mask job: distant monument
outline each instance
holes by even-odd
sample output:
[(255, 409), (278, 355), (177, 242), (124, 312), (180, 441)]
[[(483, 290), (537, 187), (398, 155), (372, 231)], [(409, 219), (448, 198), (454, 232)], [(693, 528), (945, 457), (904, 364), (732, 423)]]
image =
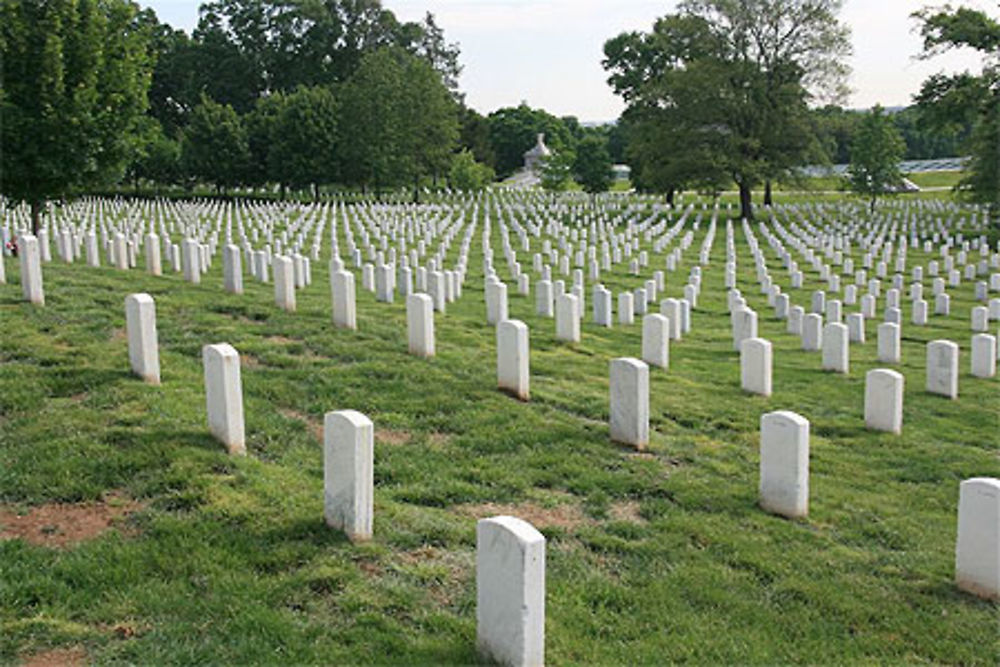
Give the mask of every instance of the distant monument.
[(537, 141), (535, 146), (524, 153), (524, 169), (529, 172), (536, 172), (540, 171), (545, 160), (552, 155), (551, 150), (544, 144), (544, 133), (537, 134)]

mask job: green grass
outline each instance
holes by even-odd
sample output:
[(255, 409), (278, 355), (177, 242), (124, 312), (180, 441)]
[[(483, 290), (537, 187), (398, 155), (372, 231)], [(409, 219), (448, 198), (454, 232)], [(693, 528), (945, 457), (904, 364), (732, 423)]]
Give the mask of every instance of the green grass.
[[(968, 374), (972, 284), (951, 291), (953, 317), (904, 330), (905, 417), (901, 437), (863, 430), (863, 374), (875, 366), (875, 323), (868, 323), (868, 344), (851, 346), (850, 375), (822, 373), (819, 354), (802, 352), (756, 288), (750, 252), (736, 224), (740, 288), (760, 316), (760, 334), (774, 342), (774, 395), (768, 399), (742, 394), (724, 305), (723, 272), (725, 230), (721, 220), (691, 334), (671, 345), (671, 369), (651, 371), (651, 447), (641, 455), (608, 441), (608, 362), (616, 356), (639, 356), (641, 326), (596, 329), (587, 314), (580, 345), (556, 343), (553, 322), (534, 315), (534, 302), (509, 285), (510, 316), (527, 321), (531, 331), (531, 403), (520, 403), (496, 391), (494, 332), (485, 322), (480, 234), (475, 235), (464, 297), (436, 319), (438, 357), (426, 361), (406, 355), (405, 307), (378, 303), (358, 285), (358, 332), (333, 329), (325, 259), (314, 263), (313, 285), (298, 293), (298, 313), (282, 313), (273, 304), (273, 288), (247, 279), (243, 297), (223, 293), (220, 259), (198, 286), (134, 271), (46, 264), (44, 309), (21, 303), (16, 264), (8, 260), (8, 282), (0, 291), (0, 498), (14, 506), (93, 500), (118, 489), (146, 504), (127, 528), (63, 551), (0, 540), (0, 659), (7, 662), (50, 646), (83, 645), (94, 662), (261, 664), (288, 663), (475, 663), (475, 521), (468, 506), (488, 503), (548, 509), (569, 505), (580, 520), (543, 530), (547, 537), (546, 655), (548, 663), (850, 663), (929, 662), (997, 664), (997, 606), (962, 593), (952, 585), (958, 485), (966, 477), (998, 474), (1000, 383)], [(322, 523), (322, 446), (316, 436), (324, 412), (351, 408), (375, 421), (375, 539), (355, 546)], [(810, 517), (790, 522), (757, 508), (758, 427), (761, 413), (781, 409), (797, 411), (812, 421)], [(226, 341), (242, 352), (248, 457), (231, 459), (206, 431), (200, 352), (203, 344)], [(150, 387), (129, 375), (122, 300), (140, 290), (156, 297), (163, 385)], [(924, 393), (924, 345), (943, 336), (962, 346), (960, 398), (955, 402)], [(667, 276), (666, 296), (679, 296), (708, 224), (704, 218), (681, 268)], [(612, 291), (636, 287), (639, 281), (620, 270), (601, 278)], [(820, 284), (812, 272), (792, 301), (802, 305)], [(777, 258), (768, 251), (772, 275), (788, 288)], [(493, 248), (502, 265), (498, 225), (493, 224)], [(928, 259), (917, 249), (910, 252), (910, 265)], [(136, 630), (126, 638), (112, 630), (120, 624)]]
[(922, 188), (937, 187), (953, 188), (965, 177), (966, 173), (959, 171), (940, 171), (938, 172), (927, 172), (907, 174), (906, 177)]

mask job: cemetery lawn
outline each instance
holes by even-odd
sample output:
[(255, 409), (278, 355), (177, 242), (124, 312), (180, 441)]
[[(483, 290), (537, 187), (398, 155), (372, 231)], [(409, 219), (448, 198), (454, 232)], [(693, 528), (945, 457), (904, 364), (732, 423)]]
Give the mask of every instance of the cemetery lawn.
[[(822, 373), (819, 354), (802, 352), (756, 288), (749, 249), (736, 223), (740, 286), (774, 349), (774, 396), (765, 398), (742, 394), (723, 291), (724, 223), (721, 219), (691, 334), (670, 344), (671, 370), (650, 369), (652, 445), (640, 454), (608, 439), (608, 361), (640, 353), (641, 325), (602, 330), (592, 325), (589, 281), (581, 344), (556, 343), (554, 322), (534, 315), (534, 302), (509, 283), (510, 316), (530, 326), (532, 402), (522, 403), (496, 391), (494, 330), (486, 324), (478, 231), (462, 298), (436, 317), (437, 357), (428, 361), (406, 355), (405, 304), (376, 304), (357, 277), (359, 331), (336, 330), (331, 326), (326, 257), (313, 264), (313, 286), (298, 292), (298, 313), (284, 313), (273, 306), (273, 288), (246, 277), (243, 297), (223, 293), (220, 257), (198, 287), (183, 283), (178, 273), (153, 279), (140, 268), (127, 272), (54, 262), (44, 265), (46, 307), (22, 304), (16, 261), (7, 260), (8, 285), (0, 285), (0, 510), (0, 532), (11, 515), (49, 509), (41, 534), (59, 537), (61, 513), (118, 505), (134, 510), (88, 540), (52, 547), (24, 539), (0, 539), (0, 662), (13, 662), (54, 647), (82, 649), (88, 661), (156, 664), (475, 663), (475, 519), (500, 513), (523, 517), (547, 535), (546, 659), (550, 663), (955, 663), (996, 665), (1000, 651), (997, 605), (959, 592), (953, 583), (958, 484), (971, 476), (999, 476), (1000, 382), (969, 375), (971, 283), (951, 291), (953, 317), (903, 329), (904, 423), (902, 436), (867, 432), (863, 425), (864, 374), (875, 367), (875, 322), (867, 323), (867, 345), (852, 345), (849, 376)], [(357, 546), (323, 524), (321, 431), (324, 412), (341, 409), (361, 410), (375, 423), (375, 538)], [(766, 514), (757, 507), (758, 427), (763, 412), (791, 409), (811, 420), (810, 517), (793, 521)], [(207, 433), (200, 348), (227, 341), (241, 353), (248, 456), (233, 458)], [(156, 298), (163, 384), (154, 388), (129, 375), (123, 298), (141, 290)], [(960, 344), (960, 397), (956, 402), (924, 393), (924, 346), (936, 337)], [(704, 223), (679, 272), (667, 274), (666, 296), (678, 297), (704, 233)], [(621, 270), (601, 278), (613, 292), (638, 283)], [(797, 304), (820, 285), (811, 271)], [(911, 249), (911, 264), (927, 258)]]

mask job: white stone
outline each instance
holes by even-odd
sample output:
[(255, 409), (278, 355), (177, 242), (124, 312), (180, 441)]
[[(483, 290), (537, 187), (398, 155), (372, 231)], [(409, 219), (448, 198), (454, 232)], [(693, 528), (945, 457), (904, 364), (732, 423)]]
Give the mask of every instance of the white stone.
[(935, 296), (935, 309), (934, 311), (936, 315), (947, 316), (950, 314), (950, 296), (946, 293), (942, 293)]
[(160, 372), (154, 300), (150, 295), (143, 293), (129, 295), (125, 300), (126, 324), (130, 364), (133, 372), (149, 384), (160, 385)]
[(809, 421), (796, 413), (788, 411), (778, 411), (765, 414), (761, 417), (759, 494), (761, 507), (769, 512), (790, 518), (805, 517), (808, 512), (809, 482)]
[(242, 261), (240, 250), (238, 246), (231, 244), (227, 244), (223, 250), (223, 261), (224, 289), (228, 292), (235, 294), (243, 294), (243, 284)]
[(200, 284), (201, 268), (201, 252), (200, 245), (197, 240), (187, 238), (182, 243), (183, 276), (185, 281), (195, 284)]
[(766, 339), (752, 337), (743, 340), (740, 351), (741, 371), (741, 386), (743, 391), (768, 397), (772, 392), (772, 344)]
[(229, 344), (205, 345), (203, 351), (203, 361), (208, 421), (211, 433), (226, 446), (230, 454), (245, 454), (244, 416), (239, 353)]
[(683, 332), (683, 308), (681, 300), (671, 298), (661, 300), (660, 309), (660, 313), (668, 318), (669, 322), (669, 332), (671, 340), (680, 340)]
[(621, 292), (618, 296), (618, 311), (619, 323), (623, 325), (630, 325), (634, 323), (634, 317), (635, 313), (634, 304), (634, 298), (631, 292)]
[(927, 324), (928, 316), (928, 304), (926, 300), (921, 299), (913, 302), (911, 320), (914, 325), (919, 326), (923, 326)]
[(498, 516), (478, 521), (476, 530), (477, 648), (484, 657), (507, 667), (542, 667), (544, 663), (545, 623), (545, 537), (527, 522), (511, 516)]
[(507, 288), (506, 284), (499, 282), (487, 282), (485, 286), (485, 295), (487, 311), (487, 322), (492, 325), (495, 325), (501, 321), (508, 319), (508, 311)]
[(409, 353), (415, 356), (427, 358), (435, 356), (435, 341), (433, 300), (429, 295), (422, 293), (414, 293), (406, 297), (406, 313), (407, 317)]
[(117, 269), (126, 271), (129, 267), (129, 261), (127, 247), (127, 243), (125, 235), (119, 232), (115, 234), (113, 246), (114, 252), (114, 262)]
[(889, 432), (897, 434), (901, 433), (903, 416), (904, 376), (896, 371), (885, 369), (873, 369), (866, 374), (864, 402), (865, 427), (872, 430)]
[(578, 298), (571, 294), (563, 294), (557, 298), (556, 309), (556, 336), (557, 340), (576, 343), (580, 341), (580, 306)]
[(860, 313), (850, 313), (847, 317), (847, 324), (849, 332), (850, 342), (855, 343), (864, 344), (866, 339), (866, 321)]
[(546, 317), (554, 317), (554, 305), (553, 286), (550, 280), (541, 280), (536, 285), (536, 312), (539, 316)]
[(973, 336), (971, 343), (971, 375), (982, 378), (991, 378), (996, 375), (997, 357), (997, 340), (993, 335), (982, 333)]
[(497, 375), (499, 388), (510, 393), (522, 401), (527, 401), (530, 397), (529, 354), (529, 331), (527, 326), (524, 322), (517, 320), (504, 320), (497, 324)]
[(984, 332), (988, 330), (988, 309), (983, 306), (975, 306), (971, 312), (971, 329), (975, 332)]
[(293, 260), (284, 256), (275, 256), (273, 262), (273, 266), (275, 297), (275, 302), (278, 307), (293, 313), (296, 309), (294, 270)]
[(786, 324), (786, 332), (790, 334), (802, 336), (802, 325), (804, 317), (804, 308), (801, 306), (792, 306), (789, 311), (789, 315)]
[(649, 369), (646, 363), (634, 358), (619, 358), (611, 361), (610, 366), (610, 436), (613, 441), (631, 445), (641, 450), (649, 443)]
[(877, 331), (877, 348), (878, 361), (882, 363), (889, 363), (898, 364), (901, 360), (901, 326), (895, 323), (883, 323), (878, 326)]
[(353, 274), (347, 271), (339, 271), (331, 274), (332, 316), (333, 322), (336, 327), (357, 330), (355, 283)]
[(959, 349), (957, 344), (951, 341), (943, 340), (937, 340), (927, 343), (926, 368), (926, 389), (929, 393), (941, 395), (954, 399), (958, 397), (958, 365)]
[(846, 325), (839, 323), (831, 323), (824, 326), (822, 340), (822, 369), (845, 374), (849, 372), (849, 333)]
[(802, 322), (802, 333), (801, 337), (802, 343), (802, 349), (808, 351), (820, 351), (822, 348), (823, 321), (821, 316), (815, 313), (811, 313), (804, 316)]
[(747, 308), (743, 308), (735, 311), (731, 314), (731, 323), (733, 346), (734, 351), (740, 351), (744, 340), (757, 337), (758, 325), (758, 320), (757, 313)]
[(374, 430), (372, 420), (353, 409), (326, 413), (324, 421), (324, 515), (326, 523), (331, 527), (343, 531), (352, 542), (370, 540), (373, 530), (373, 449)]
[(395, 269), (392, 264), (382, 264), (377, 267), (375, 271), (376, 295), (376, 300), (383, 303), (394, 303)]
[(665, 369), (669, 368), (669, 319), (661, 314), (648, 314), (643, 318), (642, 337), (642, 360), (649, 365)]
[(41, 259), (38, 240), (35, 236), (26, 234), (18, 238), (18, 252), (22, 292), (24, 300), (36, 305), (44, 305), (45, 301), (44, 297), (43, 282), (41, 266)]
[(162, 267), (160, 241), (158, 235), (151, 233), (146, 235), (144, 240), (146, 265), (147, 271), (154, 276), (162, 276)]
[(955, 565), (957, 586), (962, 590), (987, 599), (1000, 600), (1000, 479), (983, 477), (964, 480), (960, 485)]

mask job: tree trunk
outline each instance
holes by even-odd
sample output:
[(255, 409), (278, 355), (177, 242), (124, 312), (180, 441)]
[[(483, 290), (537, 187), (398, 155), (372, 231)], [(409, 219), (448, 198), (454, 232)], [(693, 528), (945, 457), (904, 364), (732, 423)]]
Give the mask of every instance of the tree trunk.
[(752, 192), (750, 184), (748, 181), (740, 181), (739, 183), (740, 213), (741, 217), (747, 220), (753, 220), (752, 199)]
[(413, 203), (420, 203), (419, 192), (419, 181), (415, 178), (413, 186)]
[(870, 214), (874, 215), (876, 204), (877, 199), (877, 195), (873, 193), (870, 202)]
[(772, 192), (772, 184), (770, 179), (765, 180), (764, 205), (769, 207), (773, 205)]
[(319, 188), (317, 183), (313, 183), (312, 186), (312, 191), (314, 203), (319, 201)]
[(41, 229), (41, 217), (42, 209), (44, 205), (44, 201), (40, 200), (32, 200), (30, 207), (33, 233), (36, 237)]
[(665, 195), (665, 199), (667, 204), (673, 207), (675, 200), (675, 188), (668, 188)]

